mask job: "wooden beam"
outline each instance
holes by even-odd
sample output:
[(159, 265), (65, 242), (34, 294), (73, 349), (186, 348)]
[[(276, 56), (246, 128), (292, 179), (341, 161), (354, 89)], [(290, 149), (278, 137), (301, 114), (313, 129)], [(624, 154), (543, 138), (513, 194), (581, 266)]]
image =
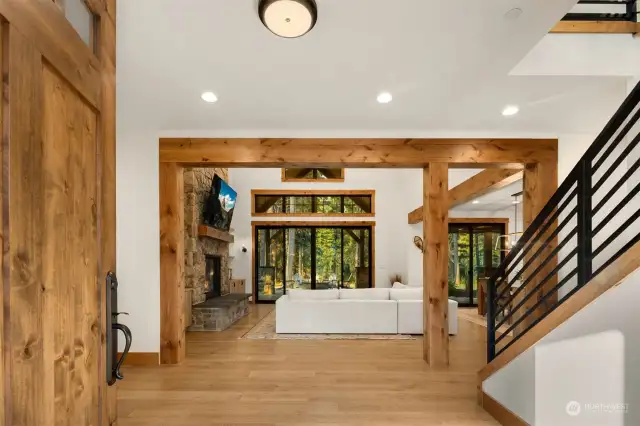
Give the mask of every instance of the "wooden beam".
[[(523, 213), (524, 229), (527, 229), (557, 189), (557, 162), (550, 161), (548, 162), (526, 165), (524, 172), (523, 197)], [(548, 244), (544, 244), (557, 227), (557, 221), (553, 222), (545, 233), (536, 236), (532, 247), (524, 257), (525, 265), (541, 247), (541, 252), (524, 272), (521, 279), (526, 280), (530, 274), (543, 264), (557, 246), (557, 236), (551, 240)], [(557, 265), (557, 254), (546, 263), (527, 284), (527, 288), (521, 290), (514, 303), (516, 305), (540, 283)], [(557, 300), (557, 294), (549, 297), (536, 308), (536, 312), (530, 314), (516, 326), (514, 333), (519, 334), (550, 308)], [(524, 302), (514, 318), (518, 318), (533, 307), (538, 301), (541, 296), (546, 294), (557, 285), (557, 274), (545, 283), (542, 288), (535, 290), (538, 294), (530, 297)]]
[(161, 312), (160, 337), (160, 363), (165, 364), (177, 364), (184, 360), (185, 352), (184, 309), (183, 305), (184, 291), (184, 192), (183, 171), (181, 167), (175, 163), (161, 163), (159, 171), (160, 183), (159, 193), (160, 203), (160, 291)]
[(423, 275), (423, 294), (424, 324), (423, 355), (425, 360), (433, 367), (443, 367), (448, 365), (449, 361), (448, 306), (448, 167), (446, 163), (431, 163), (428, 168), (423, 169), (423, 202), (424, 208), (423, 228), (424, 232)]
[(580, 33), (603, 34), (635, 34), (640, 32), (640, 23), (627, 21), (560, 21), (551, 29), (550, 33)]
[[(449, 209), (465, 203), (473, 199), (488, 193), (502, 188), (523, 178), (523, 171), (515, 169), (491, 168), (477, 174), (453, 188), (449, 192)], [(416, 224), (422, 222), (422, 207), (421, 206), (408, 214), (408, 224)]]
[(457, 167), (487, 167), (493, 165), (517, 165), (548, 160), (557, 156), (557, 139), (231, 139), (209, 138), (161, 138), (159, 149), (160, 162), (174, 162), (198, 166), (245, 167), (390, 167), (425, 167), (431, 162), (445, 162)]

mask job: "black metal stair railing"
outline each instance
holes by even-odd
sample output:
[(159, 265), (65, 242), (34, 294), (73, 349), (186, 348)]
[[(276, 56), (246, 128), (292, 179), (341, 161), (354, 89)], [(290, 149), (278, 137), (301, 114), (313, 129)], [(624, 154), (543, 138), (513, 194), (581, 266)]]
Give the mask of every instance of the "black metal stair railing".
[(590, 5), (588, 11), (580, 12), (571, 12), (564, 16), (562, 20), (567, 21), (630, 21), (634, 22), (637, 21), (637, 0), (580, 0), (577, 5)]
[(488, 361), (492, 360), (512, 345), (533, 327), (632, 246), (640, 240), (640, 172), (640, 84), (638, 84), (544, 207), (531, 223), (492, 277), (488, 286), (487, 320), (488, 336)]

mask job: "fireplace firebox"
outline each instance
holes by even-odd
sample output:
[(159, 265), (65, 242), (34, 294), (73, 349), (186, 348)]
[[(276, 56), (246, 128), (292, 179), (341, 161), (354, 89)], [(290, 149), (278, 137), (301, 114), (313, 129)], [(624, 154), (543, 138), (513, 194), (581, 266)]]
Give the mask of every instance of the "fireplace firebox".
[(221, 268), (221, 257), (219, 256), (205, 255), (205, 281), (207, 285), (206, 298), (207, 300), (213, 298), (221, 296), (221, 283), (222, 279)]

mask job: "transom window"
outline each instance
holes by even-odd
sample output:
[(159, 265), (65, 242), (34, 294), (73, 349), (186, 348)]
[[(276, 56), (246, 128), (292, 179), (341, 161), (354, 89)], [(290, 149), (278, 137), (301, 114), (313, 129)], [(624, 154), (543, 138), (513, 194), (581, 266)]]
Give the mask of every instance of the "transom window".
[(282, 168), (282, 182), (344, 182), (344, 169), (340, 168)]
[(375, 190), (357, 190), (341, 191), (337, 190), (321, 191), (301, 191), (293, 190), (287, 191), (253, 190), (252, 195), (252, 216), (315, 216), (374, 216), (374, 202)]

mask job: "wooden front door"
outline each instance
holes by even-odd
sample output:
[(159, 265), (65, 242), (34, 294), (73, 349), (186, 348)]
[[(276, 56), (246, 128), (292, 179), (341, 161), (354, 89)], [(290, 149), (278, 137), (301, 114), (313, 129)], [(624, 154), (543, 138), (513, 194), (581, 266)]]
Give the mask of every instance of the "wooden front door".
[(98, 426), (115, 424), (115, 388), (106, 385), (105, 275), (115, 266), (115, 0), (0, 0), (0, 63), (3, 79), (3, 100), (0, 112), (2, 131), (2, 177), (1, 181), (3, 254), (2, 261), (2, 353), (0, 395), (2, 399), (1, 426), (93, 425)]

